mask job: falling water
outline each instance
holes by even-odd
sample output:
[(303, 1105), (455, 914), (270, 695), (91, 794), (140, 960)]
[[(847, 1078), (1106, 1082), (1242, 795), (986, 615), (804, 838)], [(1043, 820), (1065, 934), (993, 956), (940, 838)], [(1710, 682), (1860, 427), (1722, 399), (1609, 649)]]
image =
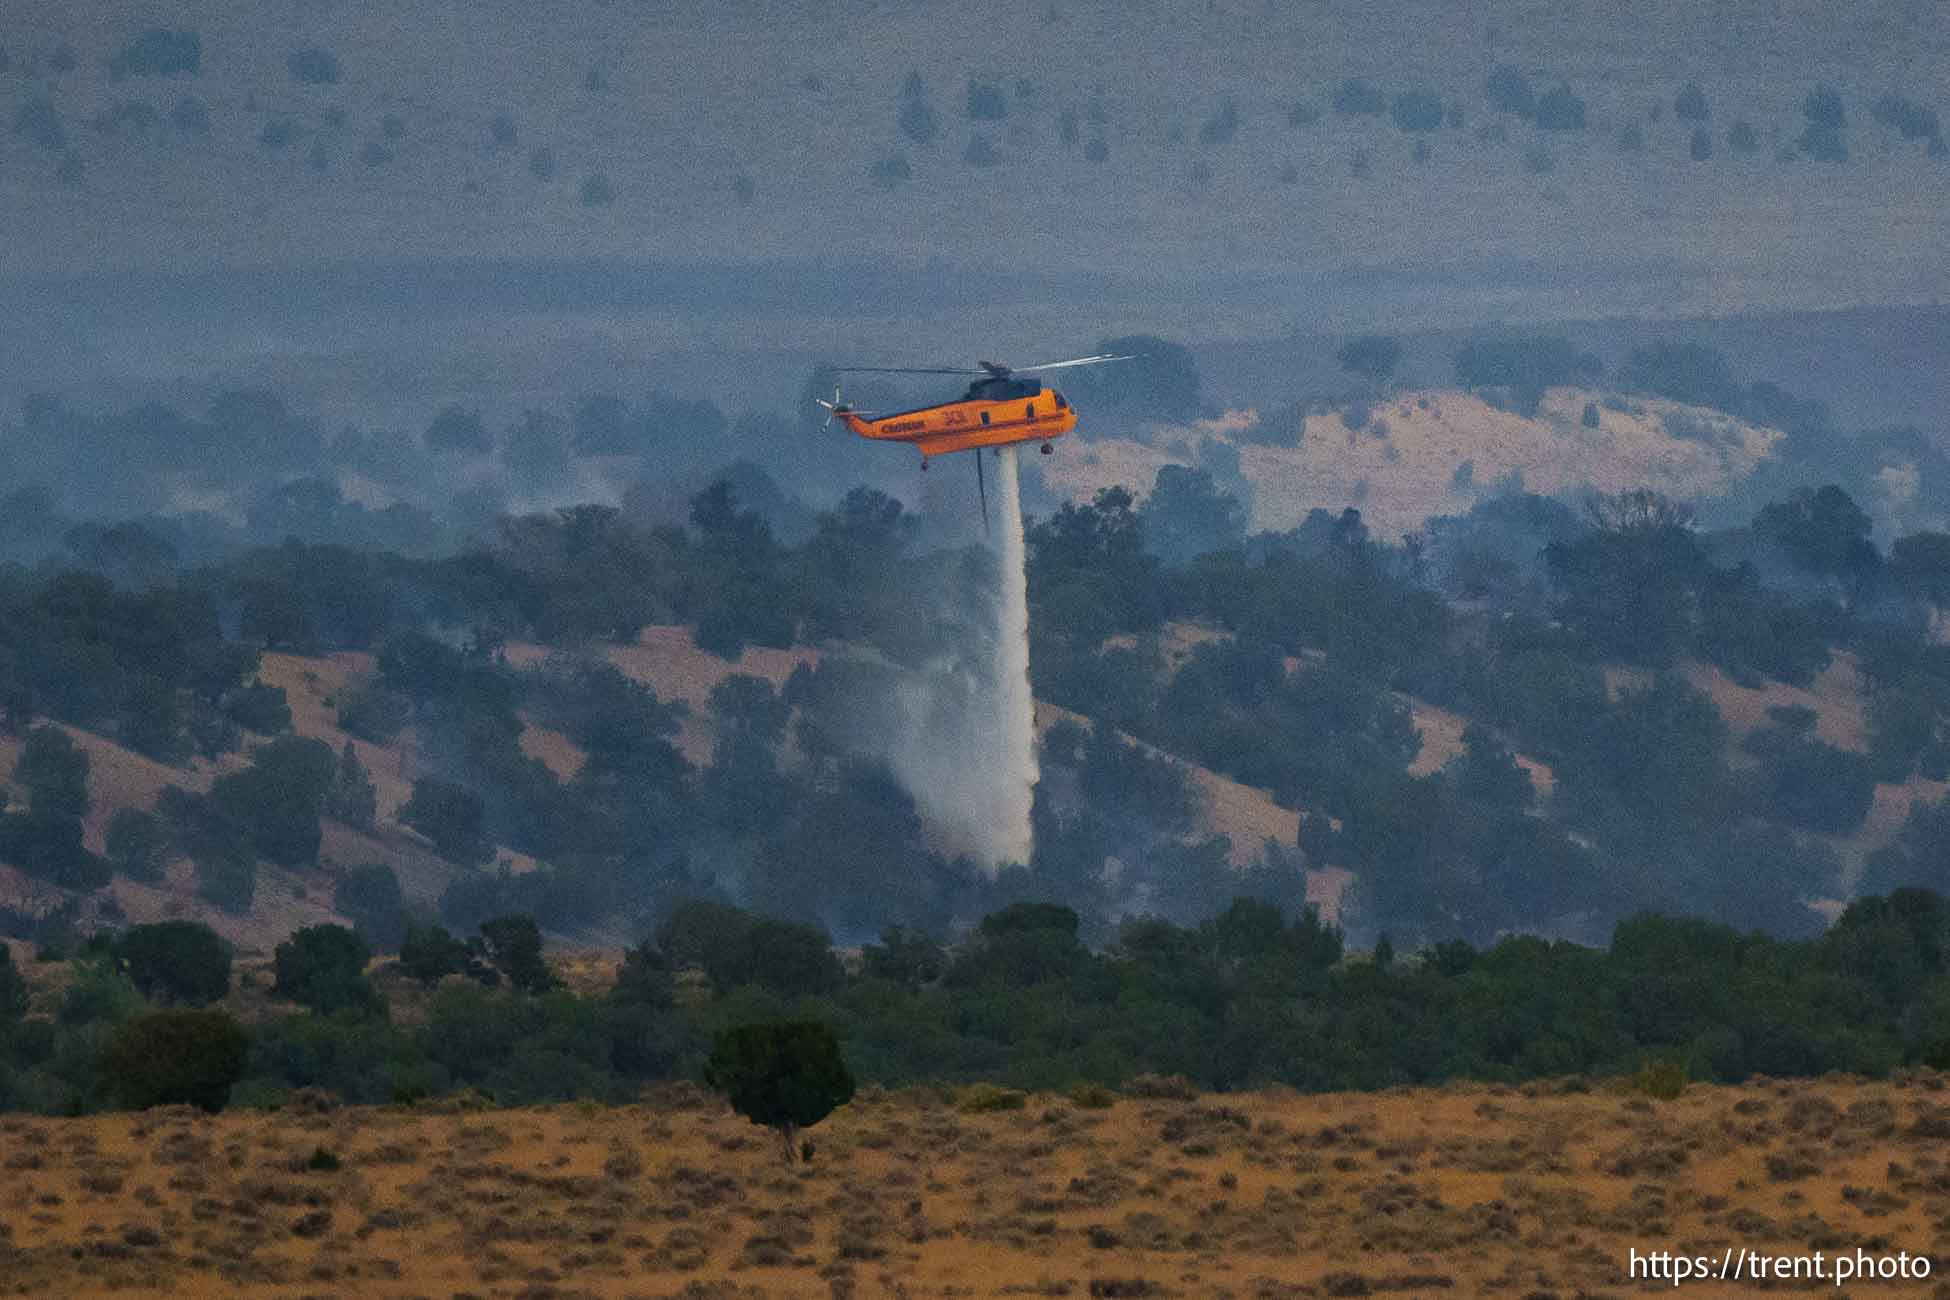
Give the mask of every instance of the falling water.
[(1032, 846), (1031, 813), (1033, 790), (1039, 775), (1034, 743), (1034, 714), (1030, 675), (1025, 550), (1016, 446), (1000, 449), (1000, 498), (1001, 546), (997, 617), (996, 720), (1001, 740), (996, 792), (995, 861), (1029, 862)]

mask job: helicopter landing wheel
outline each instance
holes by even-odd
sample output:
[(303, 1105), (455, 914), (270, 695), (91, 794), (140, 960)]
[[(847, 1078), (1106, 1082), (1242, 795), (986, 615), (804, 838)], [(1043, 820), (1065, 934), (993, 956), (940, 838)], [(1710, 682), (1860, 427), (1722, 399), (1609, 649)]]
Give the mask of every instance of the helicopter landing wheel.
[(928, 459), (924, 458), (920, 465), (921, 472), (926, 473), (929, 468), (929, 463)]
[(1049, 455), (1053, 453), (1053, 446), (1048, 442), (1043, 442), (1040, 447), (1040, 453), (1044, 455)]

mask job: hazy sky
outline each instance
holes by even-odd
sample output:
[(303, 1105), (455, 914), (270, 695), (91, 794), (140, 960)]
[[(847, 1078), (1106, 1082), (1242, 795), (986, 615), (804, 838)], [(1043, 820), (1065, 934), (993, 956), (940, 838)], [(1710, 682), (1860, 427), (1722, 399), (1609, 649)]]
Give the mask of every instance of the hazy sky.
[[(1917, 118), (1948, 104), (1950, 29), (1933, 3), (1242, 3), (1021, 0), (997, 3), (362, 3), (304, 0), (178, 6), (14, 0), (0, 20), (0, 298), (0, 403), (40, 384), (109, 396), (230, 375), (289, 384), (360, 413), (411, 413), (497, 386), (542, 401), (587, 384), (692, 375), (776, 403), (810, 355), (919, 360), (1070, 352), (1108, 335), (1145, 330), (1211, 347), (1361, 329), (1468, 328), (1496, 322), (1683, 318), (1940, 301), (1950, 274), (1950, 160)], [(1488, 79), (1501, 67), (1580, 115), (1574, 124), (1498, 110)], [(1811, 140), (1810, 93), (1832, 87), (1842, 124)], [(141, 44), (154, 26), (196, 33), (193, 73), (175, 45)]]

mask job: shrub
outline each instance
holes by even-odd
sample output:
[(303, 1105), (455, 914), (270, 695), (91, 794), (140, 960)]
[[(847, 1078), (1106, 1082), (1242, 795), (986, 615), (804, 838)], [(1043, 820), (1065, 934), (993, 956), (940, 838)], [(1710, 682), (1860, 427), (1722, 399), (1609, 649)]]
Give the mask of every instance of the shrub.
[(582, 182), (579, 193), (581, 203), (586, 207), (606, 206), (612, 203), (615, 196), (614, 188), (605, 173), (598, 172), (588, 175)]
[(1378, 116), (1386, 110), (1387, 104), (1386, 98), (1380, 90), (1364, 79), (1356, 77), (1345, 79), (1337, 90), (1333, 103), (1334, 110), (1341, 115), (1357, 115)]
[(1438, 130), (1444, 119), (1443, 103), (1438, 95), (1424, 91), (1409, 91), (1395, 95), (1391, 104), (1391, 117), (1395, 126), (1401, 131), (1416, 133)]
[(196, 76), (200, 69), (201, 48), (199, 35), (191, 30), (152, 28), (143, 32), (126, 44), (107, 64), (112, 78), (188, 75)]
[(1023, 1110), (1027, 1103), (1027, 1096), (1023, 1092), (989, 1083), (976, 1083), (961, 1090), (956, 1100), (957, 1108), (966, 1113), (984, 1113)]
[(854, 1080), (841, 1055), (838, 1040), (830, 1026), (816, 1021), (775, 1021), (726, 1029), (716, 1036), (704, 1073), (706, 1083), (726, 1096), (734, 1110), (751, 1121), (779, 1130), (786, 1164), (794, 1162), (796, 1130), (816, 1124), (854, 1095)]
[(1573, 93), (1567, 84), (1561, 84), (1539, 98), (1536, 105), (1536, 124), (1541, 129), (1559, 131), (1583, 131), (1586, 121), (1586, 109), (1584, 101)]
[(967, 116), (975, 120), (998, 121), (1006, 117), (1007, 111), (1006, 99), (1000, 87), (992, 83), (980, 81), (970, 78), (967, 91)]
[(290, 53), (287, 59), (287, 69), (293, 80), (310, 85), (336, 84), (340, 77), (340, 64), (335, 54), (319, 48), (304, 48)]
[(1688, 83), (1677, 96), (1674, 105), (1675, 114), (1681, 121), (1696, 122), (1705, 122), (1709, 115), (1708, 104), (1702, 88), (1696, 83)]
[(135, 988), (152, 1001), (200, 1006), (225, 998), (231, 986), (232, 958), (223, 940), (206, 924), (184, 920), (174, 920), (134, 926), (116, 939), (111, 950), (117, 968), (126, 975)]
[(1191, 1081), (1180, 1075), (1161, 1075), (1146, 1073), (1132, 1077), (1122, 1085), (1121, 1092), (1128, 1097), (1144, 1099), (1191, 1101), (1199, 1097), (1198, 1089)]
[(911, 140), (918, 144), (929, 144), (938, 133), (939, 125), (937, 115), (928, 100), (924, 84), (917, 71), (909, 74), (901, 89), (897, 120), (898, 128)]
[(1119, 1094), (1114, 1090), (1098, 1083), (1082, 1082), (1075, 1085), (1065, 1094), (1072, 1103), (1082, 1109), (1107, 1109), (1113, 1107), (1119, 1099)]
[(1202, 123), (1199, 132), (1199, 143), (1209, 146), (1229, 143), (1237, 133), (1239, 116), (1235, 101), (1227, 97), (1221, 103), (1212, 116)]
[(1632, 1084), (1634, 1090), (1646, 1096), (1662, 1100), (1674, 1100), (1683, 1094), (1688, 1081), (1688, 1072), (1684, 1063), (1670, 1060), (1646, 1061), (1635, 1075)]
[(99, 1072), (122, 1104), (135, 1110), (165, 1104), (189, 1104), (213, 1113), (225, 1107), (232, 1085), (244, 1074), (249, 1038), (232, 1016), (214, 1011), (168, 1010), (142, 1015), (121, 1024), (111, 1037), (99, 1061)]
[(1533, 116), (1536, 110), (1536, 96), (1528, 80), (1515, 65), (1503, 64), (1492, 69), (1486, 81), (1485, 91), (1491, 106), (1498, 111), (1526, 118)]

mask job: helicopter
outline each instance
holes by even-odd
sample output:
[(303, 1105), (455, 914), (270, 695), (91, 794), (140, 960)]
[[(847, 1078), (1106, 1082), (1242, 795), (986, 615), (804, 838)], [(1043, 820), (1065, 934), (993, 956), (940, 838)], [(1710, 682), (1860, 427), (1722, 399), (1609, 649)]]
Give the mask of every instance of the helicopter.
[(932, 456), (974, 450), (985, 528), (987, 523), (986, 487), (980, 451), (1038, 441), (1043, 455), (1052, 453), (1052, 440), (1075, 429), (1078, 415), (1062, 393), (1038, 380), (1016, 377), (1050, 370), (1138, 359), (1135, 354), (1101, 354), (1015, 368), (991, 361), (978, 361), (978, 369), (959, 367), (835, 367), (833, 373), (978, 375), (960, 399), (886, 414), (863, 411), (842, 403), (837, 382), (832, 400), (814, 399), (829, 412), (822, 429), (838, 418), (857, 435), (872, 440), (905, 442), (920, 449), (924, 472)]

